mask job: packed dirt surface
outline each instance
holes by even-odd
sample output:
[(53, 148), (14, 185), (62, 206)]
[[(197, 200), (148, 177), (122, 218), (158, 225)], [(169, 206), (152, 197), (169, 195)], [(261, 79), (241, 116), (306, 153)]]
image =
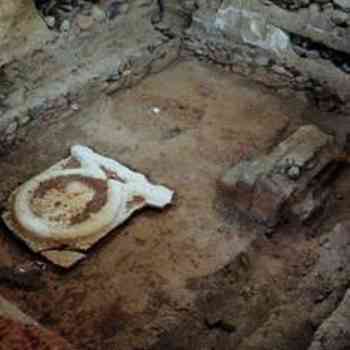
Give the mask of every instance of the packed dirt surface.
[[(28, 136), (28, 141), (1, 160), (0, 202), (17, 186), (66, 156), (71, 145), (84, 144), (147, 175), (155, 182), (165, 184), (176, 191), (176, 201), (165, 211), (146, 210), (133, 217), (126, 225), (116, 230), (91, 250), (87, 259), (70, 271), (64, 272), (49, 265), (40, 277), (41, 282), (32, 289), (0, 283), (0, 293), (17, 304), (20, 308), (49, 329), (63, 336), (78, 349), (142, 349), (154, 346), (158, 349), (224, 349), (239, 344), (266, 320), (268, 311), (290, 298), (298, 280), (305, 276), (317, 258), (318, 241), (313, 226), (301, 229), (290, 224), (273, 233), (264, 231), (251, 224), (239, 221), (222, 201), (217, 189), (217, 180), (225, 170), (240, 160), (266, 151), (314, 114), (312, 108), (291, 96), (277, 97), (267, 90), (244, 79), (194, 61), (185, 61), (147, 79), (135, 88), (80, 106), (73, 117), (43, 126), (34, 125)], [(14, 266), (39, 258), (27, 250), (2, 224), (0, 228), (0, 266)], [(306, 348), (314, 329), (305, 327), (305, 337), (293, 343), (296, 349)], [(293, 349), (288, 342), (272, 349)], [(210, 291), (211, 302), (207, 304), (205, 291)], [(238, 349), (259, 349), (249, 344)], [(343, 211), (344, 202), (336, 208)], [(342, 183), (341, 191), (348, 191)], [(180, 330), (170, 335), (175, 327)], [(298, 336), (300, 329), (293, 329)]]
[(3, 318), (0, 318), (0, 337), (1, 341), (0, 346), (1, 350), (11, 349), (16, 350), (34, 350), (38, 349), (57, 350), (73, 350), (69, 343), (52, 332), (45, 331), (37, 326), (31, 325), (25, 325), (19, 322)]

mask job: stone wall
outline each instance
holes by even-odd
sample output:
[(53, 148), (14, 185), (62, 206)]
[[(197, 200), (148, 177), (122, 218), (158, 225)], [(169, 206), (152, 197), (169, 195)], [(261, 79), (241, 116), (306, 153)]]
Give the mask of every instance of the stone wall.
[[(74, 114), (80, 105), (105, 94), (111, 94), (122, 88), (132, 86), (149, 74), (161, 70), (177, 58), (180, 46), (180, 38), (170, 38), (154, 28), (152, 22), (156, 22), (159, 12), (159, 0), (127, 0), (119, 1), (101, 0), (97, 2), (86, 0), (85, 4), (93, 6), (88, 13), (79, 9), (56, 21), (60, 25), (50, 27), (47, 14), (36, 10), (33, 5), (33, 0), (15, 0), (12, 5), (7, 7), (4, 0), (0, 0), (0, 11), (3, 21), (0, 45), (0, 155), (8, 152), (17, 142), (26, 142), (27, 132), (30, 128), (39, 127), (44, 128), (48, 123)], [(49, 41), (45, 43), (44, 37), (50, 37)]]
[(205, 0), (197, 2), (197, 10), (193, 13), (191, 26), (187, 31), (186, 39), (187, 47), (197, 55), (206, 57), (218, 63), (232, 66), (235, 71), (239, 65), (249, 69), (257, 70), (257, 77), (263, 70), (272, 74), (271, 81), (276, 80), (278, 85), (278, 76), (295, 90), (303, 88), (313, 92), (317, 100), (327, 108), (345, 110), (349, 110), (350, 78), (350, 2), (343, 0), (237, 0)]
[[(98, 91), (103, 91), (105, 85), (112, 90), (121, 85), (117, 62), (126, 67), (132, 65), (144, 67), (141, 75), (135, 67), (136, 76), (144, 76), (149, 71), (159, 70), (165, 64), (156, 62), (166, 56), (165, 62), (171, 61), (177, 57), (179, 44), (197, 56), (225, 66), (234, 72), (242, 73), (285, 94), (306, 92), (322, 110), (345, 113), (350, 110), (350, 10), (348, 0), (130, 0), (118, 1), (117, 17), (112, 21), (99, 12), (73, 20), (62, 31), (60, 26), (49, 31), (48, 25), (35, 8), (33, 0), (0, 1), (0, 145), (13, 144), (19, 129), (25, 129), (28, 121), (52, 118), (51, 114), (58, 115), (68, 108), (72, 98), (67, 96), (87, 95), (93, 90), (90, 84), (92, 80), (102, 82)], [(72, 80), (70, 72), (77, 68), (80, 76)], [(99, 4), (109, 6), (114, 1), (100, 0)], [(131, 47), (137, 52), (137, 59), (133, 58)], [(58, 104), (51, 105), (53, 93)], [(95, 77), (101, 66), (104, 72)], [(42, 68), (33, 70), (33, 64)], [(86, 66), (86, 72), (82, 72), (81, 66)], [(111, 64), (101, 63), (107, 59)], [(48, 38), (50, 43), (44, 45)]]

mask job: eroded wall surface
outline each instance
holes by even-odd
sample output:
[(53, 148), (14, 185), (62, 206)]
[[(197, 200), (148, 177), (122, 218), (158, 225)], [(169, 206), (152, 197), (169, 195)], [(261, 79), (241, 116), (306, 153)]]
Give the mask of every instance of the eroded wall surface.
[(206, 0), (198, 1), (192, 17), (192, 24), (187, 31), (186, 40), (187, 46), (199, 56), (205, 56), (218, 63), (235, 66), (240, 65), (247, 66), (269, 71), (288, 80), (292, 88), (303, 86), (319, 95), (318, 100), (330, 108), (339, 107), (343, 110), (348, 108), (350, 80), (350, 2), (340, 0), (272, 0)]
[[(142, 0), (123, 1), (101, 0), (96, 3), (107, 7), (117, 3), (114, 20), (90, 18), (85, 15), (65, 29), (55, 28), (50, 31), (48, 25), (35, 9), (32, 0), (15, 0), (10, 2), (0, 0), (0, 132), (0, 145), (11, 144), (16, 137), (18, 129), (32, 120), (48, 119), (47, 112), (60, 111), (61, 106), (68, 107), (72, 97), (67, 100), (66, 95), (79, 95), (81, 91), (91, 91), (90, 79), (98, 79), (103, 85), (98, 91), (114, 91), (123, 85), (122, 81), (127, 77), (119, 71), (130, 72), (130, 65), (149, 67), (133, 69), (139, 78), (166, 65), (157, 63), (165, 57), (168, 63), (177, 57), (179, 45), (197, 56), (228, 67), (231, 71), (242, 73), (268, 86), (275, 87), (284, 94), (301, 91), (306, 92), (321, 109), (343, 113), (350, 112), (350, 2), (343, 0)], [(74, 69), (81, 71), (81, 65), (88, 66), (88, 75), (82, 72), (80, 77), (72, 79), (70, 73)], [(58, 103), (50, 104), (52, 90)], [(43, 52), (31, 56), (30, 52), (35, 53), (37, 48), (42, 48)], [(47, 45), (42, 45), (48, 37), (52, 39)], [(122, 63), (123, 68), (117, 68), (117, 62)], [(33, 64), (42, 68), (33, 70)]]
[[(6, 153), (17, 141), (26, 142), (26, 131), (35, 124), (43, 128), (45, 124), (74, 113), (79, 108), (79, 104), (105, 94), (111, 94), (124, 87), (133, 85), (150, 73), (161, 70), (177, 57), (179, 50), (179, 38), (169, 38), (154, 28), (152, 22), (157, 20), (159, 9), (158, 0), (137, 0), (85, 2), (92, 5), (94, 10), (87, 14), (78, 11), (63, 22), (57, 20), (58, 26), (49, 28), (48, 18), (33, 7), (32, 0), (17, 0), (7, 8), (4, 0), (0, 3), (6, 11), (0, 11), (4, 19), (0, 47), (0, 154)], [(50, 37), (50, 41), (42, 41), (46, 33)]]
[(35, 8), (33, 0), (11, 0), (13, 1), (0, 0), (0, 66), (8, 62), (18, 56), (28, 51), (33, 50), (41, 46), (49, 37), (49, 31), (41, 18)]

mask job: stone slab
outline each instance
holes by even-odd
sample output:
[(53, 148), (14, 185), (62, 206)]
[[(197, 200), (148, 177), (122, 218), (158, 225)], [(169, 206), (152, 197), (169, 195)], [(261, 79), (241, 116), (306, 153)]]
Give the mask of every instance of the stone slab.
[(115, 228), (126, 221), (133, 213), (147, 206), (162, 208), (171, 203), (174, 192), (165, 187), (153, 185), (143, 175), (130, 170), (116, 161), (99, 155), (85, 146), (72, 146), (70, 157), (62, 161), (20, 186), (10, 197), (6, 211), (3, 216), (5, 222), (10, 229), (33, 251), (41, 254), (55, 264), (65, 268), (71, 267), (86, 256), (85, 252), (101, 239)]
[(313, 213), (323, 205), (329, 193), (326, 182), (336, 169), (335, 159), (339, 152), (333, 137), (322, 132), (316, 126), (306, 125), (301, 127), (289, 137), (278, 145), (269, 155), (263, 155), (255, 160), (241, 162), (227, 172), (220, 181), (222, 186), (230, 197), (234, 206), (240, 211), (269, 226), (273, 226), (280, 222), (287, 212), (298, 217), (302, 222), (312, 217)]

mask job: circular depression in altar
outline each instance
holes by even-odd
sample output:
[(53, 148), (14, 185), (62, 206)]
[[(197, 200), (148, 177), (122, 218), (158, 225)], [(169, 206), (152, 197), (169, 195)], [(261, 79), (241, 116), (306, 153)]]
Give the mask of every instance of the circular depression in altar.
[(13, 192), (9, 199), (6, 211), (2, 216), (7, 225), (30, 249), (43, 255), (50, 261), (59, 266), (69, 268), (82, 259), (86, 257), (85, 252), (106, 235), (124, 222), (135, 212), (146, 206), (157, 208), (163, 208), (171, 203), (174, 192), (166, 187), (150, 183), (144, 175), (131, 170), (116, 160), (102, 156), (85, 146), (77, 145), (71, 148), (70, 156), (54, 165), (42, 173), (30, 179)]
[(41, 239), (67, 240), (96, 234), (113, 224), (113, 220), (118, 214), (118, 210), (121, 204), (123, 196), (121, 192), (111, 188), (107, 180), (84, 176), (77, 174), (70, 174), (72, 175), (50, 176), (32, 181), (20, 188), (15, 196), (14, 205), (14, 215), (17, 221), (29, 234)]

